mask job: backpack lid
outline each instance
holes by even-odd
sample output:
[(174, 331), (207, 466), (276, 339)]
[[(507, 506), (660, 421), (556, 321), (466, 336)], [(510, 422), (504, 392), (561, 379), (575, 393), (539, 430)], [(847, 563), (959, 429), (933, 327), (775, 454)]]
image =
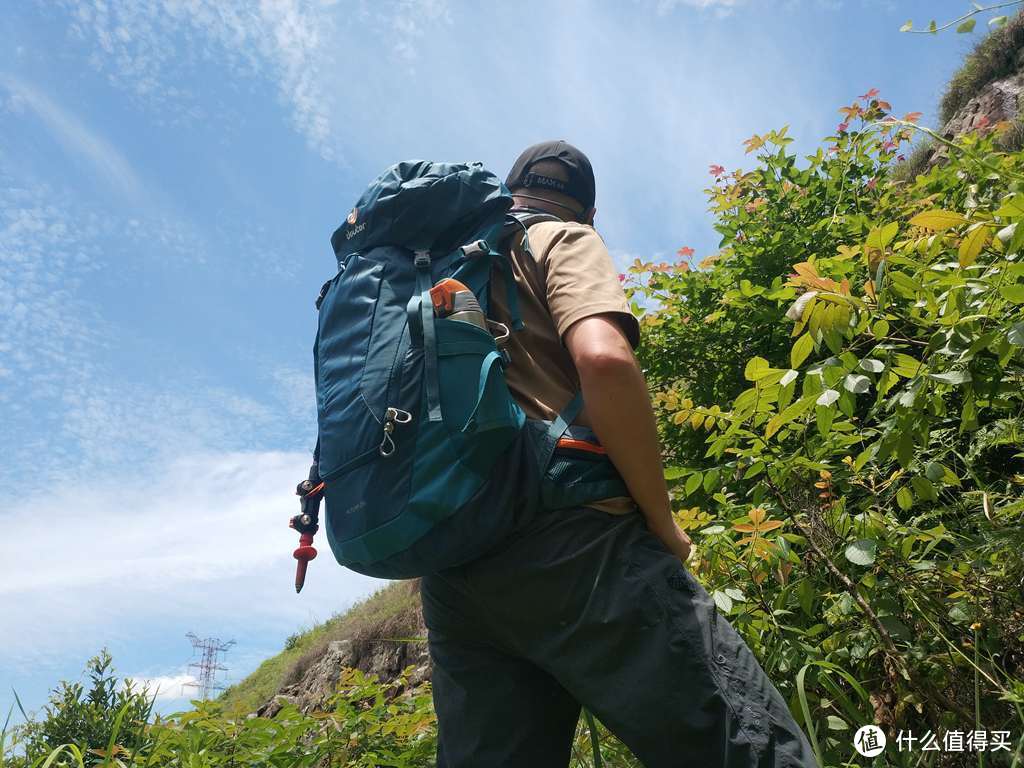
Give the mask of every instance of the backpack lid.
[(411, 250), (450, 249), (462, 244), (458, 239), (477, 230), (479, 223), (493, 217), (502, 218), (512, 204), (511, 196), (498, 177), (485, 169), (481, 163), (457, 164), (426, 161), (403, 161), (390, 167), (368, 186), (343, 224), (332, 234), (331, 243), (339, 263), (351, 253), (385, 245), (400, 246)]

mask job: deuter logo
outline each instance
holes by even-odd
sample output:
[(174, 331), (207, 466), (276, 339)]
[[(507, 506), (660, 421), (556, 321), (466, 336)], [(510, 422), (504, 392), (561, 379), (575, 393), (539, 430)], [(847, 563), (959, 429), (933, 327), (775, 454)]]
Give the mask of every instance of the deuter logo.
[(346, 232), (346, 239), (349, 240), (363, 231), (366, 227), (366, 223), (364, 222), (353, 227)]

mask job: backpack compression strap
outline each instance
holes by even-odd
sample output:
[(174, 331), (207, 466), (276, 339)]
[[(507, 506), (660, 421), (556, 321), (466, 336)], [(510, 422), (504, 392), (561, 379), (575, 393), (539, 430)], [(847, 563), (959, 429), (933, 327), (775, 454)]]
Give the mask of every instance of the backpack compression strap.
[(436, 336), (432, 301), (430, 296), (431, 282), (431, 258), (428, 251), (415, 251), (414, 263), (417, 271), (416, 276), (417, 291), (419, 295), (419, 307), (424, 350), (425, 382), (428, 410), (428, 421), (437, 422), (442, 420), (440, 401), (436, 352)]
[(541, 472), (546, 472), (559, 440), (583, 407), (582, 392), (577, 392), (571, 400), (552, 422), (545, 433), (538, 458)]

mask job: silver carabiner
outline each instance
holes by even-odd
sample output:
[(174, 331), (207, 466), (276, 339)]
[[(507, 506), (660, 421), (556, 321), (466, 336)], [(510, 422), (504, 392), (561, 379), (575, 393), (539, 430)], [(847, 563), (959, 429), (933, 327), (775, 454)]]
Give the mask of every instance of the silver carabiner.
[(397, 408), (389, 407), (386, 409), (383, 427), (384, 435), (378, 449), (381, 456), (386, 457), (393, 455), (397, 447), (392, 437), (393, 432), (396, 424), (404, 424), (409, 423), (412, 419), (411, 413)]
[(392, 407), (389, 407), (386, 412), (386, 420), (392, 421), (399, 424), (405, 424), (411, 422), (412, 418), (412, 414), (406, 411)]

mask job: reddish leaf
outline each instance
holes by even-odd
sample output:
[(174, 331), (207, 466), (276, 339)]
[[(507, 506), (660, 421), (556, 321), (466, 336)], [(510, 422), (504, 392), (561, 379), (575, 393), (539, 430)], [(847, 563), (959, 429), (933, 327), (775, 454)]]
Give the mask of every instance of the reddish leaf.
[(709, 171), (712, 176), (717, 177), (721, 175), (725, 172), (725, 168), (723, 166), (715, 164), (711, 164), (709, 167)]
[(907, 122), (916, 123), (923, 116), (923, 112), (911, 112), (904, 116), (903, 120)]
[(682, 258), (687, 258), (693, 256), (695, 252), (693, 248), (686, 246), (684, 246), (677, 250), (677, 254)]
[(859, 98), (865, 101), (868, 101), (876, 96), (881, 92), (876, 88), (871, 88), (867, 93), (860, 96)]

